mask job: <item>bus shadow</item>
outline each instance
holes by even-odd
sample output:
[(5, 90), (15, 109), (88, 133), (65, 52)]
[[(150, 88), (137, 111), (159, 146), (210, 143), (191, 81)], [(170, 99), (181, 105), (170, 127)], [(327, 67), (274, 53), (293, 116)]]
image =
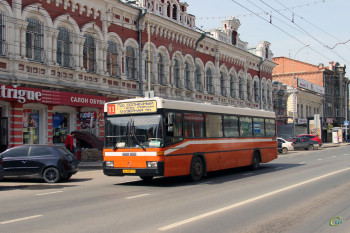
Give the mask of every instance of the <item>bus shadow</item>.
[(242, 167), (210, 172), (198, 182), (194, 182), (190, 181), (189, 177), (185, 176), (173, 177), (167, 177), (155, 178), (150, 181), (143, 181), (143, 180), (114, 184), (120, 186), (143, 186), (166, 187), (175, 187), (180, 186), (208, 184), (211, 185), (223, 183), (231, 181), (243, 179), (249, 177), (265, 174), (288, 169), (304, 165), (302, 164), (291, 164), (275, 163), (273, 164), (263, 164), (260, 168), (256, 170), (252, 170), (248, 167)]

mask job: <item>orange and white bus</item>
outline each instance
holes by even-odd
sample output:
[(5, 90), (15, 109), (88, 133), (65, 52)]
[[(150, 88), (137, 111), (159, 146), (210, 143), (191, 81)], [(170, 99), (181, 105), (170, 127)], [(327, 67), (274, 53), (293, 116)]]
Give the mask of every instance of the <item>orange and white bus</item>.
[(258, 169), (261, 163), (265, 163), (277, 158), (277, 150), (275, 112), (253, 109), (165, 99), (155, 97), (153, 98), (140, 98), (123, 100), (106, 103), (104, 107), (105, 117), (105, 138), (103, 154), (104, 158), (103, 167), (104, 174), (110, 176), (123, 176), (127, 175), (138, 176), (142, 179), (149, 180), (156, 176), (165, 176), (163, 177), (189, 175), (192, 180), (199, 180), (209, 172), (243, 166), (250, 166), (254, 169)]

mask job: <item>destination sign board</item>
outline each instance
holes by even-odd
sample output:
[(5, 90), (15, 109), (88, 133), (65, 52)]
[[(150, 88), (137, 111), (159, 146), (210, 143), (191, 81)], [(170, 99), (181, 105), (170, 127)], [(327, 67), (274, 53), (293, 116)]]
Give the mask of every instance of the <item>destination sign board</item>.
[(109, 104), (108, 107), (108, 115), (112, 115), (117, 114), (119, 115), (124, 114), (134, 114), (149, 113), (156, 112), (157, 110), (157, 105), (155, 100), (151, 100), (149, 101), (130, 102), (124, 103), (119, 103)]

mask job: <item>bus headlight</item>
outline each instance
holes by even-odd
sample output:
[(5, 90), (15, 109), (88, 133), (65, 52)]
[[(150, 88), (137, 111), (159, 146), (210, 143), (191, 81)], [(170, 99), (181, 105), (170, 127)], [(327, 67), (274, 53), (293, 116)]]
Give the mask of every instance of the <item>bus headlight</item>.
[(157, 168), (157, 164), (159, 164), (155, 161), (147, 161), (147, 167), (150, 168)]
[(106, 161), (105, 163), (106, 167), (114, 167), (114, 162), (112, 161)]

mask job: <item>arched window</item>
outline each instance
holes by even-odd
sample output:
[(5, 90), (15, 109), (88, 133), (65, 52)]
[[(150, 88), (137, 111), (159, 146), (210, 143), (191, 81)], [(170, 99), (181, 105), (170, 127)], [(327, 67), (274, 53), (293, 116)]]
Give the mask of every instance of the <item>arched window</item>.
[(165, 67), (162, 54), (159, 53), (158, 56), (158, 80), (159, 84), (164, 85), (166, 85), (166, 83), (164, 71), (165, 70), (164, 67)]
[(62, 27), (58, 27), (59, 31), (57, 39), (57, 52), (56, 59), (57, 57), (57, 62), (60, 66), (67, 67), (72, 67), (72, 65), (70, 61), (71, 59), (70, 37), (69, 31), (66, 28)]
[(112, 76), (117, 76), (119, 72), (118, 73), (119, 69), (117, 61), (118, 54), (117, 47), (116, 43), (112, 41), (108, 41), (107, 58), (106, 57), (107, 63), (107, 72)]
[(5, 46), (4, 48), (6, 42), (5, 33), (5, 24), (6, 20), (5, 18), (6, 16), (0, 13), (0, 55), (5, 55), (6, 51)]
[(259, 86), (259, 82), (257, 81), (254, 82), (254, 86), (255, 100), (254, 98), (255, 102), (259, 102), (260, 91), (258, 90), (260, 90)]
[(26, 57), (32, 60), (37, 61), (43, 61), (42, 53), (43, 49), (43, 29), (41, 24), (37, 20), (32, 18), (28, 18), (27, 20), (28, 24), (26, 31)]
[(190, 73), (189, 66), (188, 62), (185, 62), (184, 78), (184, 82), (185, 88), (189, 90), (190, 88)]
[(85, 40), (83, 48), (83, 65), (85, 69), (89, 72), (95, 72), (96, 70), (96, 49), (94, 40), (91, 35), (87, 34), (84, 35), (85, 39)]
[(232, 75), (230, 75), (230, 96), (233, 98), (235, 98), (236, 95), (235, 90), (235, 77)]
[(239, 96), (241, 100), (244, 100), (244, 92), (243, 87), (244, 83), (243, 82), (243, 78), (241, 77), (239, 77)]
[(174, 61), (173, 75), (174, 77), (174, 82), (176, 87), (179, 88), (181, 87), (180, 80), (180, 71), (179, 64), (176, 58)]
[(198, 92), (203, 92), (202, 76), (202, 73), (200, 67), (196, 65), (196, 74), (195, 87)]
[(126, 77), (130, 79), (136, 79), (136, 57), (134, 49), (130, 46), (127, 46), (126, 49), (125, 63), (126, 65), (125, 67)]
[(171, 13), (170, 15), (171, 11), (171, 5), (168, 1), (167, 8), (167, 16), (170, 17)]
[(227, 92), (226, 90), (225, 79), (224, 75), (221, 71), (220, 74), (220, 91), (222, 96), (226, 96)]
[(251, 82), (249, 79), (247, 82), (247, 90), (248, 100), (251, 101), (252, 101), (252, 87)]
[(214, 94), (214, 82), (212, 72), (213, 71), (209, 68), (206, 73), (206, 78), (207, 90), (208, 94)]
[(177, 7), (174, 3), (173, 6), (172, 13), (173, 11), (172, 18), (175, 20), (177, 20)]

